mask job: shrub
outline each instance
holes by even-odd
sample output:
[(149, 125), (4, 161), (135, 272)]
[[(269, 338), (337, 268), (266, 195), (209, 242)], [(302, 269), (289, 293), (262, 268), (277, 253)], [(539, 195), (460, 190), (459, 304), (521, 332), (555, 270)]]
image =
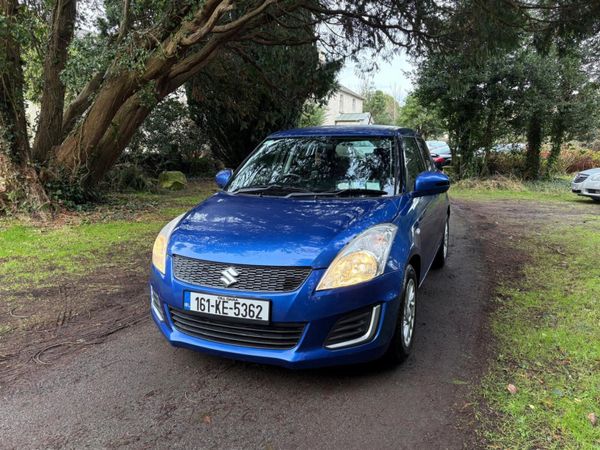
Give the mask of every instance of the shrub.
[(525, 152), (520, 152), (498, 153), (492, 152), (494, 153), (490, 153), (486, 161), (488, 170), (490, 175), (500, 175), (510, 177), (522, 177), (525, 171), (526, 161)]
[(186, 162), (182, 168), (182, 171), (190, 176), (194, 177), (211, 177), (215, 175), (221, 167), (219, 163), (213, 159), (208, 157), (199, 157)]
[(471, 178), (463, 179), (455, 183), (455, 187), (462, 189), (470, 189), (492, 191), (498, 190), (517, 191), (526, 191), (526, 186), (522, 181), (514, 177), (498, 175), (495, 175), (488, 178)]
[(122, 163), (116, 165), (109, 173), (107, 178), (109, 187), (111, 190), (120, 191), (152, 191), (154, 186), (150, 178), (146, 174), (142, 168), (134, 164), (128, 163)]
[(556, 168), (559, 173), (572, 173), (597, 167), (600, 167), (600, 152), (598, 152), (583, 148), (573, 144), (570, 144), (560, 152), (561, 154)]

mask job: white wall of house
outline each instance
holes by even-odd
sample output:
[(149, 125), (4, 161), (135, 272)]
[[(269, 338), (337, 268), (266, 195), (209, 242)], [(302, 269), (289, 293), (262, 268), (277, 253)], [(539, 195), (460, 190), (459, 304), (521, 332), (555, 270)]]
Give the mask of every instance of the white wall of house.
[(327, 104), (324, 125), (336, 125), (336, 119), (340, 114), (357, 113), (363, 113), (364, 98), (358, 94), (343, 86), (340, 86), (340, 89), (332, 95)]

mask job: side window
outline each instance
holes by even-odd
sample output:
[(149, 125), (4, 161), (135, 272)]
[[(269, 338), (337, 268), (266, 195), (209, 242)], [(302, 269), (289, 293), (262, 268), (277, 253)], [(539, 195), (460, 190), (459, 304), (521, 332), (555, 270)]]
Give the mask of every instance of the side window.
[(413, 191), (417, 175), (426, 170), (425, 164), (421, 155), (421, 151), (414, 138), (404, 137), (406, 138), (402, 138), (406, 175), (406, 186), (408, 191)]
[(436, 170), (432, 160), (430, 154), (429, 150), (425, 142), (420, 138), (418, 138), (417, 141), (421, 150), (421, 153), (426, 165), (427, 169), (428, 170), (432, 171)]

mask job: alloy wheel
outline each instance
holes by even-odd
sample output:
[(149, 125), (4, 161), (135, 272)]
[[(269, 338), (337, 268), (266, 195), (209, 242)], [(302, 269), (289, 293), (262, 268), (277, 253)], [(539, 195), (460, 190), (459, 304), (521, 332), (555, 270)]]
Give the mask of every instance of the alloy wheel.
[(446, 258), (448, 253), (449, 239), (449, 225), (447, 220), (445, 227), (444, 235), (443, 252), (443, 256), (445, 260)]
[(415, 281), (411, 278), (407, 281), (403, 316), (402, 337), (404, 346), (408, 348), (411, 343), (414, 329), (416, 305), (416, 288)]

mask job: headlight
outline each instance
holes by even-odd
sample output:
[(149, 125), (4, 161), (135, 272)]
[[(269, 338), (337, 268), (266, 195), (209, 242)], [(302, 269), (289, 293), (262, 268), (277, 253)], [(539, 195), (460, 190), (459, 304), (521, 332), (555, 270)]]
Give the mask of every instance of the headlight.
[(162, 228), (154, 243), (152, 255), (152, 262), (155, 268), (164, 275), (166, 271), (166, 262), (168, 243), (172, 231), (184, 215), (184, 213), (174, 219)]
[(357, 236), (344, 247), (336, 257), (325, 273), (316, 290), (324, 290), (353, 285), (371, 280), (384, 272), (393, 240), (398, 228), (392, 224), (381, 224), (368, 229)]

